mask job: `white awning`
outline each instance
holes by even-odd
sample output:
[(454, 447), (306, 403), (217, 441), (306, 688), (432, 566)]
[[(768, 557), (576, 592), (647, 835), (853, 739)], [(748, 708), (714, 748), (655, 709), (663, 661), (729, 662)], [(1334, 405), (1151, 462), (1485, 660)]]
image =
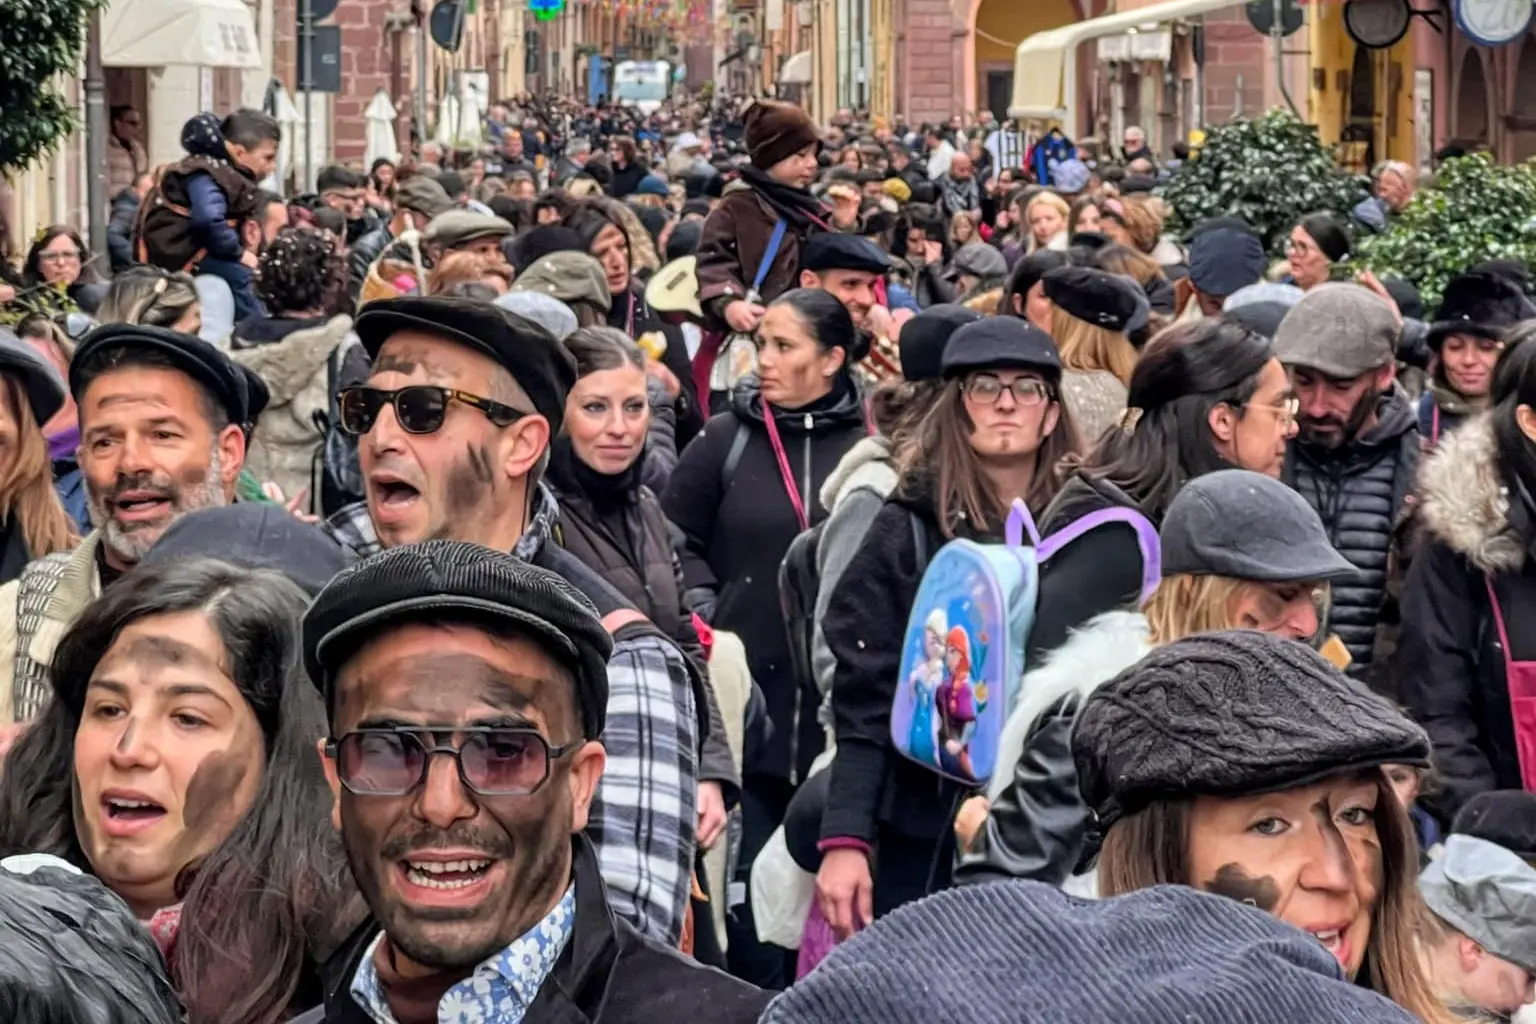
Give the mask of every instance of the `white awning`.
[(242, 0), (114, 0), (100, 16), (103, 65), (110, 67), (153, 67), (183, 65), (217, 68), (258, 69), (263, 65), (251, 7)]
[(812, 56), (811, 51), (801, 51), (793, 55), (786, 60), (777, 78), (777, 84), (797, 85), (810, 83), (812, 79)]
[(1008, 113), (1013, 117), (1061, 121), (1069, 133), (1076, 128), (1074, 121), (1077, 89), (1077, 48), (1081, 43), (1106, 36), (1134, 31), (1177, 19), (1192, 17), (1237, 5), (1242, 0), (1164, 0), (1144, 7), (1089, 19), (1031, 35), (1020, 43), (1016, 50), (1012, 101)]

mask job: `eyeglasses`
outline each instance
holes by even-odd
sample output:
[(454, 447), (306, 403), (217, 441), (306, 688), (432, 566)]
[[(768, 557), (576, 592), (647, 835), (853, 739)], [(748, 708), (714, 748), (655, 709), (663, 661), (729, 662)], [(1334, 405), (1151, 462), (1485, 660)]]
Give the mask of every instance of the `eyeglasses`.
[(972, 378), (963, 385), (963, 390), (980, 403), (986, 405), (994, 405), (1005, 391), (1011, 392), (1014, 401), (1021, 407), (1036, 407), (1048, 401), (1051, 396), (1051, 389), (1043, 381), (1022, 376), (1006, 384), (998, 378), (990, 375), (980, 375)]
[(1316, 246), (1306, 241), (1299, 241), (1287, 238), (1284, 244), (1284, 251), (1287, 256), (1296, 255), (1304, 256), (1319, 251)]
[(479, 410), (496, 426), (507, 426), (530, 414), (501, 403), (459, 390), (429, 385), (413, 385), (393, 390), (359, 386), (343, 389), (338, 396), (341, 430), (348, 435), (361, 436), (372, 430), (379, 414), (386, 404), (392, 406), (397, 422), (405, 432), (413, 434), (431, 434), (442, 427), (450, 401), (457, 401)]
[(1283, 401), (1278, 405), (1272, 405), (1250, 402), (1244, 404), (1243, 408), (1254, 408), (1266, 410), (1276, 414), (1281, 425), (1288, 428), (1291, 424), (1295, 423), (1300, 407), (1300, 400), (1294, 396)]
[(80, 260), (82, 255), (78, 250), (65, 250), (61, 251), (49, 251), (40, 253), (38, 258), (40, 262), (57, 263), (62, 263)]
[(361, 729), (326, 742), (326, 755), (335, 761), (340, 782), (353, 794), (369, 796), (404, 796), (423, 784), (433, 757), (442, 754), (453, 757), (461, 783), (470, 791), (485, 796), (529, 795), (537, 791), (548, 779), (551, 759), (559, 759), (579, 747), (584, 740), (554, 747), (534, 728), (494, 727), (454, 728), (447, 730), (463, 737), (459, 746), (431, 745), (422, 737), (432, 729), (412, 726), (408, 727)]

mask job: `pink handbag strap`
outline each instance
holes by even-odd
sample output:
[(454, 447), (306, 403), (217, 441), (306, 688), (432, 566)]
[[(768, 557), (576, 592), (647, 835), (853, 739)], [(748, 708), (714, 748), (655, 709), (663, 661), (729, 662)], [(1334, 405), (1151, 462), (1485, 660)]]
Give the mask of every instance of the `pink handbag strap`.
[(765, 400), (763, 404), (764, 423), (770, 442), (775, 454), (782, 481), (795, 513), (801, 532), (809, 528), (808, 516), (797, 485), (770, 406)]

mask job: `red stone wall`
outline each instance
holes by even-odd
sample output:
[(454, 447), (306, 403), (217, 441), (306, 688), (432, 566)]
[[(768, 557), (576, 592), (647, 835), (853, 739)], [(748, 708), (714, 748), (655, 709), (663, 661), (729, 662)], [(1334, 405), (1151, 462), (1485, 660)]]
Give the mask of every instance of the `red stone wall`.
[(962, 39), (956, 38), (950, 0), (905, 0), (905, 23), (897, 26), (898, 39), (904, 34), (904, 46), (898, 46), (894, 71), (898, 109), (914, 127), (924, 122), (945, 121), (961, 109), (963, 84), (956, 74), (956, 54), (961, 48)]
[(1206, 124), (1220, 124), (1239, 110), (1251, 117), (1261, 113), (1264, 107), (1264, 82), (1266, 62), (1271, 60), (1266, 38), (1254, 32), (1240, 6), (1205, 15), (1204, 120)]

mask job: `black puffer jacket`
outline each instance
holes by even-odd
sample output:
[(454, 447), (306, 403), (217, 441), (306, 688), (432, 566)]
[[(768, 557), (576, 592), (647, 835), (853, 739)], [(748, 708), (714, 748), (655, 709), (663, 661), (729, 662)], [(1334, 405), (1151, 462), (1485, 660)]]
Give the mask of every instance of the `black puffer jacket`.
[[(738, 634), (744, 643), (753, 677), (765, 695), (774, 729), (772, 739), (743, 772), (799, 780), (823, 746), (823, 732), (815, 717), (821, 696), (808, 684), (804, 693), (794, 680), (778, 588), (779, 565), (800, 528), (763, 421), (764, 405), (755, 378), (747, 378), (731, 396), (731, 409), (712, 418), (697, 439), (683, 452), (661, 502), (668, 517), (684, 534), (683, 569), (690, 600), (715, 627)], [(813, 525), (826, 516), (815, 497), (844, 454), (867, 434), (861, 403), (851, 379), (844, 376), (830, 395), (800, 410), (775, 409), (774, 417), (803, 506)]]
[(1350, 673), (1389, 691), (1379, 672), (1371, 672), (1379, 643), (1390, 643), (1396, 622), (1395, 598), (1407, 565), (1400, 541), (1407, 503), (1414, 487), (1421, 447), (1415, 408), (1404, 392), (1396, 388), (1380, 400), (1377, 423), (1349, 444), (1334, 450), (1292, 441), (1283, 473), (1285, 482), (1296, 489), (1318, 513), (1335, 548), (1361, 572), (1357, 582), (1334, 584), (1327, 631), (1338, 635), (1353, 657)]
[(349, 246), (348, 259), (348, 293), (353, 304), (357, 302), (369, 271), (373, 264), (395, 240), (386, 224), (361, 236)]
[(1444, 436), (1422, 473), (1422, 519), (1428, 536), (1408, 575), (1402, 602), (1403, 632), (1395, 671), (1401, 700), (1430, 735), (1442, 787), (1425, 801), (1447, 823), (1470, 797), (1489, 790), (1522, 788), (1502, 643), (1492, 613), (1488, 584), (1498, 596), (1513, 661), (1536, 661), (1536, 510), (1530, 492), (1504, 474), (1490, 418), (1486, 413), (1468, 422), (1464, 428)]

